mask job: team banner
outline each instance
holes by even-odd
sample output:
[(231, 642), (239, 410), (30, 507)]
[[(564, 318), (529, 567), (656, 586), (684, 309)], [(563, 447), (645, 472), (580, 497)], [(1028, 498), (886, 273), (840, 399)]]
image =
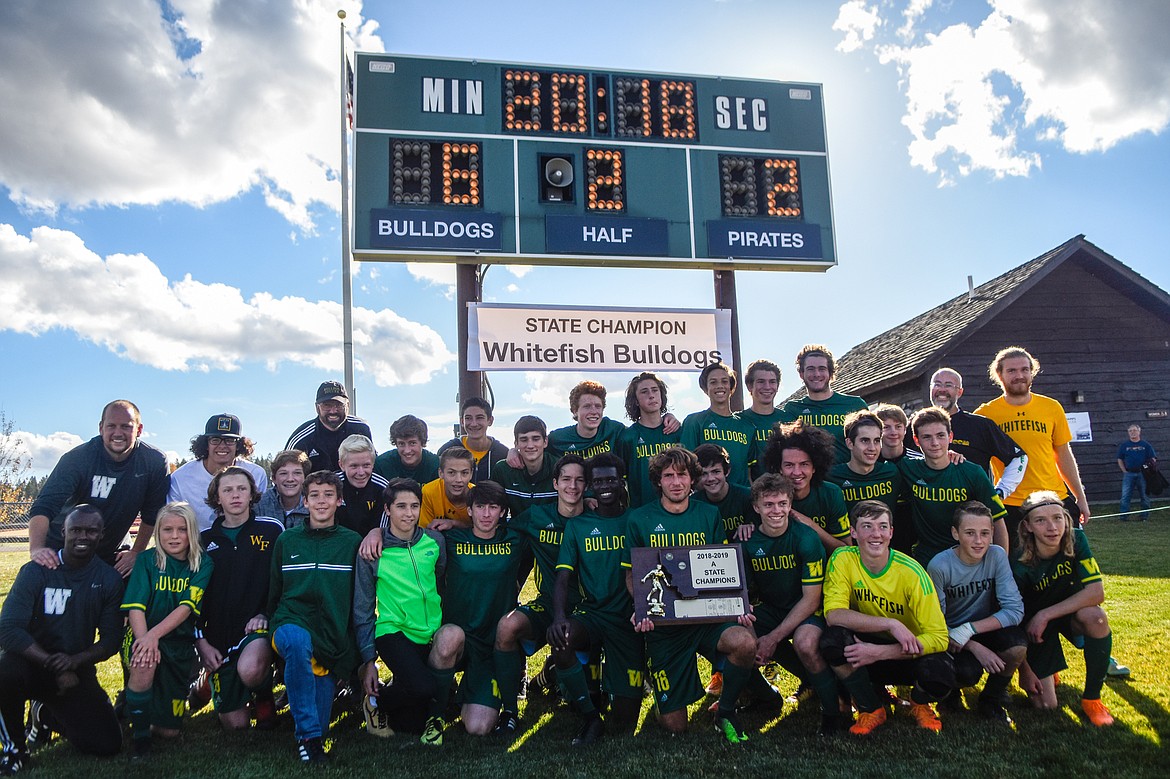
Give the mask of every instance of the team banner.
[(478, 371), (544, 370), (549, 371), (698, 371), (712, 362), (731, 360), (731, 310), (565, 307), (469, 303), (468, 330), (469, 342), (468, 369)]

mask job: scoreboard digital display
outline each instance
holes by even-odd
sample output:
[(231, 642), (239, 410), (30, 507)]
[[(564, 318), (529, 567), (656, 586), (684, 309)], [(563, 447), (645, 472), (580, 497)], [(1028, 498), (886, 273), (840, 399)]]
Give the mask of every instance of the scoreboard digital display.
[(491, 263), (740, 269), (824, 270), (836, 263), (821, 85), (782, 82), (358, 53), (355, 72), (354, 256), (360, 260), (431, 260)]

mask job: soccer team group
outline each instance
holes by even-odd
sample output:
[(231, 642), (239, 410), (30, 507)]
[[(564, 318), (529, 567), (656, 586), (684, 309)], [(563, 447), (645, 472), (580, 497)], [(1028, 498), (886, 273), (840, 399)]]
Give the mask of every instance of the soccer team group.
[[(1021, 347), (1001, 349), (988, 368), (1004, 394), (971, 413), (959, 408), (963, 377), (947, 368), (933, 374), (929, 406), (913, 414), (833, 390), (834, 358), (825, 346), (808, 345), (795, 360), (807, 396), (775, 406), (782, 371), (773, 361), (757, 360), (745, 372), (751, 408), (732, 413), (736, 373), (722, 362), (705, 366), (698, 379), (711, 407), (678, 420), (668, 409), (665, 382), (645, 371), (629, 381), (623, 404), (630, 427), (606, 416), (606, 387), (584, 380), (569, 393), (574, 425), (551, 431), (538, 416), (518, 419), (511, 448), (489, 436), (493, 409), (479, 397), (461, 403), (462, 435), (430, 453), (425, 422), (407, 414), (390, 427), (391, 450), (377, 455), (368, 424), (349, 413), (346, 389), (332, 380), (318, 388), (315, 418), (298, 427), (267, 473), (247, 459), (254, 449), (234, 414), (215, 415), (192, 441), (193, 460), (169, 474), (163, 453), (140, 440), (140, 411), (125, 399), (106, 405), (97, 437), (63, 456), (30, 512), (30, 562), (21, 568), (0, 612), (0, 774), (14, 774), (27, 764), (29, 750), (57, 732), (86, 754), (111, 755), (122, 750), (124, 717), (134, 758), (149, 757), (153, 736), (176, 736), (186, 710), (211, 701), (227, 729), (275, 725), (274, 673), (283, 683), (302, 762), (327, 761), (325, 741), (338, 688), (360, 693), (366, 728), (372, 735), (414, 734), (423, 744), (441, 745), (454, 704), (469, 735), (516, 735), (527, 657), (547, 644), (549, 656), (535, 683), (556, 688), (580, 721), (573, 745), (590, 745), (609, 732), (632, 733), (648, 690), (661, 726), (676, 734), (687, 729), (688, 707), (709, 693), (715, 730), (733, 745), (750, 739), (735, 713), (746, 700), (784, 700), (759, 667), (778, 662), (820, 703), (822, 733), (872, 734), (900, 702), (920, 728), (939, 731), (948, 710), (966, 708), (962, 692), (987, 677), (973, 707), (986, 718), (1010, 725), (1007, 694), (1014, 675), (1035, 706), (1053, 709), (1066, 644), (1084, 653), (1083, 712), (1093, 726), (1113, 723), (1100, 692), (1113, 660), (1101, 573), (1080, 527), (1090, 514), (1060, 403), (1030, 390), (1040, 364)], [(631, 549), (738, 543), (748, 578), (751, 610), (736, 620), (666, 625), (635, 618)], [(121, 651), (125, 700), (117, 713), (96, 677), (95, 664)], [(518, 606), (518, 594), (531, 571), (537, 596)], [(713, 674), (704, 688), (696, 656), (709, 658)], [(910, 687), (909, 702), (895, 700), (890, 686)], [(122, 544), (139, 514), (142, 522), (132, 545)]]

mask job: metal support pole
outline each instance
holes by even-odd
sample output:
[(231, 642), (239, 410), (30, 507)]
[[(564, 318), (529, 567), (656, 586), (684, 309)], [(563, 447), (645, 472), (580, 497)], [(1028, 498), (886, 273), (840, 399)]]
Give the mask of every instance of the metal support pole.
[(482, 301), (482, 282), (480, 274), (480, 266), (475, 264), (456, 264), (456, 292), (458, 339), (459, 385), (459, 404), (469, 397), (483, 397), (483, 372), (468, 370), (468, 303)]
[[(345, 25), (343, 20), (340, 26), (340, 96), (341, 150), (341, 174), (342, 288), (344, 383), (349, 396), (351, 413), (357, 413), (357, 399), (354, 386), (353, 333), (352, 314), (352, 287), (350, 225), (349, 158), (347, 97), (349, 92), (349, 83), (345, 41)], [(344, 11), (339, 11), (338, 16), (344, 20)]]
[[(744, 407), (743, 394), (743, 374), (740, 350), (739, 322), (734, 271), (713, 270), (714, 282), (715, 304), (717, 308), (731, 310), (731, 321), (732, 353), (730, 363), (739, 378), (736, 389), (731, 398), (731, 407), (733, 411), (741, 411)], [(725, 355), (724, 362), (728, 362)]]

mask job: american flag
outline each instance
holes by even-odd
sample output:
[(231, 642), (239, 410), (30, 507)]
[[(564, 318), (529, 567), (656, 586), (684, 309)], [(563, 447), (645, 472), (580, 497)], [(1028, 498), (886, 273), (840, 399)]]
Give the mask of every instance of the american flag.
[(347, 87), (346, 100), (346, 113), (349, 129), (354, 129), (354, 73), (348, 56), (346, 56), (346, 83)]

